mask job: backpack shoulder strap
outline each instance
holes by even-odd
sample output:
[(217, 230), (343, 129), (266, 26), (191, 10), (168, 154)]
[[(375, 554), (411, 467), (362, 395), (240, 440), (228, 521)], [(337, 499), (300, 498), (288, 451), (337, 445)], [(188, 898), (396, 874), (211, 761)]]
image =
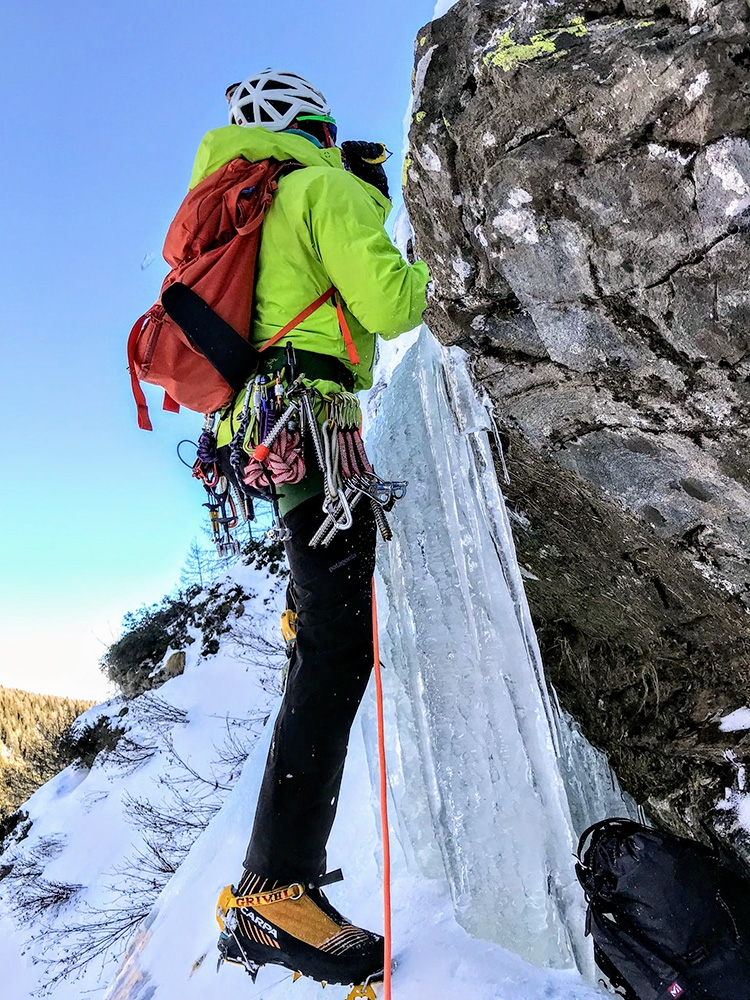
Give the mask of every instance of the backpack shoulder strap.
[(605, 819), (594, 823), (583, 832), (580, 837), (576, 854), (580, 862), (583, 863), (583, 857), (584, 849), (589, 838), (594, 839), (605, 830), (611, 830), (618, 828), (622, 831), (626, 831), (630, 833), (646, 829), (642, 824), (628, 818), (619, 817)]

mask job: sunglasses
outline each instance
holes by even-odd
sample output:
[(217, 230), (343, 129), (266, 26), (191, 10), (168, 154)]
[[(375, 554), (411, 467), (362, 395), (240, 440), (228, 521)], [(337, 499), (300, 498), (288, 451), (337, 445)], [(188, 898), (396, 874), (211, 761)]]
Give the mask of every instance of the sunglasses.
[(331, 141), (331, 145), (335, 145), (337, 136), (337, 126), (335, 121), (332, 117), (324, 115), (298, 115), (296, 120), (300, 122), (309, 121), (315, 121), (323, 123)]

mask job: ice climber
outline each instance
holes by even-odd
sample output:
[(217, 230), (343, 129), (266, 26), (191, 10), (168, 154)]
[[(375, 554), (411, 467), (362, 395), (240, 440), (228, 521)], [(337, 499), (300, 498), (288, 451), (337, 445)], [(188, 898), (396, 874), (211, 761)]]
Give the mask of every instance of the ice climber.
[[(352, 528), (338, 532), (328, 548), (307, 545), (324, 517), (321, 505), (322, 477), (316, 470), (295, 485), (283, 486), (280, 508), (289, 536), (285, 543), (291, 575), (290, 591), (297, 614), (297, 631), (284, 696), (273, 735), (244, 866), (235, 886), (225, 888), (216, 911), (223, 930), (218, 945), (224, 958), (242, 964), (253, 976), (263, 963), (279, 964), (326, 982), (359, 983), (383, 969), (383, 937), (353, 925), (332, 906), (321, 889), (335, 879), (326, 878), (326, 845), (335, 815), (350, 730), (373, 667), (371, 584), (375, 560), (376, 529), (370, 505), (356, 506)], [(371, 387), (376, 335), (389, 339), (420, 324), (430, 275), (422, 262), (407, 264), (382, 227), (391, 207), (383, 166), (358, 156), (369, 144), (351, 143), (336, 147), (336, 124), (323, 94), (298, 75), (269, 69), (227, 89), (230, 125), (209, 132), (198, 150), (192, 181), (193, 186), (234, 158), (293, 160), (305, 166), (283, 176), (264, 222), (258, 266), (251, 343), (260, 347), (324, 290), (335, 285), (360, 362), (352, 364), (331, 302), (313, 312), (291, 335), (299, 367), (308, 378), (328, 380), (351, 393)], [(282, 344), (263, 355), (269, 376), (285, 362)], [(217, 428), (217, 445), (227, 444), (233, 432), (233, 415), (228, 413)]]

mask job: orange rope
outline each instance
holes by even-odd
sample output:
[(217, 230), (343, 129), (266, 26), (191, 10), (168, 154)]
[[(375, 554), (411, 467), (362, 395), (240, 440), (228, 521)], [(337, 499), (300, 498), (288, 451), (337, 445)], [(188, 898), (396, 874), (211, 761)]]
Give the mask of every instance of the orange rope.
[(376, 689), (380, 788), (381, 826), (383, 844), (384, 914), (384, 993), (383, 1000), (391, 1000), (391, 958), (392, 948), (391, 925), (391, 875), (389, 831), (387, 797), (387, 777), (384, 730), (383, 691), (380, 663), (375, 582), (373, 578), (372, 585), (372, 607), (374, 658), (374, 669)]

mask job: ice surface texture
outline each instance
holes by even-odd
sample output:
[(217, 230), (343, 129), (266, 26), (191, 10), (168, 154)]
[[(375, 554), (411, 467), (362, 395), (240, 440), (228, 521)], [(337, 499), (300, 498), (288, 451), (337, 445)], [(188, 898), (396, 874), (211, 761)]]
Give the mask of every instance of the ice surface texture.
[(490, 446), (491, 417), (476, 395), (459, 348), (443, 349), (425, 329), (396, 370), (368, 436), (368, 447), (381, 476), (409, 479), (409, 490), (393, 517), (394, 540), (379, 551), (379, 569), (385, 584), (380, 600), (382, 655), (398, 732), (397, 773), (391, 775), (399, 827), (409, 835), (415, 860), (425, 873), (447, 873), (458, 919), (471, 934), (497, 941), (535, 964), (559, 967), (590, 965), (583, 937), (583, 903), (573, 871), (574, 831), (555, 744), (557, 731), (515, 554), (507, 513), (497, 482)]

